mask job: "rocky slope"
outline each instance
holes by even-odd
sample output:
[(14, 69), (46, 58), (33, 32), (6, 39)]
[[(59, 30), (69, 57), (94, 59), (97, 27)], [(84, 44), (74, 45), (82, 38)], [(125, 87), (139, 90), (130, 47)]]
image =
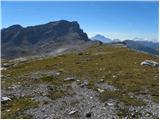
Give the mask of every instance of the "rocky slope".
[(62, 52), (75, 47), (78, 46), (83, 48), (83, 46), (90, 41), (87, 36), (87, 34), (83, 32), (79, 25), (76, 21), (71, 22), (64, 20), (59, 20), (61, 21), (50, 22), (46, 24), (34, 26), (27, 27), (25, 28), (19, 25), (14, 25), (4, 29), (2, 29), (2, 37), (1, 41), (2, 49), (2, 58), (13, 58), (25, 56), (38, 55), (43, 55), (47, 53), (52, 54)]

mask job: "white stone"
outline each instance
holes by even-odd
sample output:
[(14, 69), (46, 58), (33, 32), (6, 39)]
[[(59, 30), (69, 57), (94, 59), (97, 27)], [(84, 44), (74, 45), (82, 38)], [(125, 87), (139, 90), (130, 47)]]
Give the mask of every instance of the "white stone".
[(93, 99), (93, 97), (90, 97), (90, 99)]
[(67, 81), (74, 81), (76, 79), (73, 77), (68, 77), (63, 80)]
[(5, 111), (9, 112), (11, 110), (9, 109)]
[(1, 102), (8, 101), (12, 100), (8, 97), (1, 97)]
[(107, 103), (108, 106), (112, 106), (114, 104), (112, 103)]
[(158, 67), (159, 64), (157, 62), (150, 60), (146, 60), (140, 63), (142, 64), (139, 64), (143, 66), (146, 65), (154, 67)]
[(59, 76), (61, 74), (58, 72), (55, 74)]
[(76, 113), (78, 111), (71, 111), (70, 110), (69, 115), (72, 115)]
[(117, 78), (117, 76), (115, 75), (112, 76), (113, 78)]
[(7, 68), (1, 67), (0, 68), (1, 72), (3, 70), (7, 70)]
[(104, 90), (99, 88), (97, 89), (100, 93), (104, 92)]

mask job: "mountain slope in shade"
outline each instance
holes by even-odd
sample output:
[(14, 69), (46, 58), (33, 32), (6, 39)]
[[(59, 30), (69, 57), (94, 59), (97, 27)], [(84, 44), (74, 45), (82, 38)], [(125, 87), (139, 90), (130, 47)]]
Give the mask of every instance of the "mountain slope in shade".
[(76, 21), (71, 22), (64, 20), (59, 20), (61, 21), (49, 22), (50, 23), (40, 25), (27, 27), (25, 28), (19, 25), (14, 25), (4, 29), (2, 29), (2, 41), (1, 39), (2, 45), (2, 57), (5, 58), (13, 58), (22, 56), (43, 54), (52, 52), (58, 49), (67, 49), (69, 45), (69, 47), (76, 45), (84, 44), (91, 41), (88, 38), (87, 34), (83, 32), (79, 25)]
[(159, 54), (159, 45), (158, 41), (157, 43), (149, 41), (140, 41), (128, 40), (123, 41), (125, 42), (128, 48), (135, 49), (136, 50), (145, 52), (150, 54), (157, 55)]
[(98, 40), (103, 42), (104, 43), (110, 43), (111, 41), (111, 39), (110, 38), (106, 38), (105, 36), (98, 34), (91, 38), (93, 40)]

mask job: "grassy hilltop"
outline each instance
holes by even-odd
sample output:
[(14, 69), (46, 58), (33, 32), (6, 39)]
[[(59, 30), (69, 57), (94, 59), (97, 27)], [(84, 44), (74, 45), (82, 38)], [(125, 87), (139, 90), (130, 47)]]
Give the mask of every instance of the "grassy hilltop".
[[(2, 95), (4, 94), (11, 97), (12, 100), (5, 104), (2, 104), (2, 118), (36, 118), (36, 115), (25, 112), (30, 109), (35, 109), (41, 106), (44, 106), (51, 103), (55, 104), (54, 101), (57, 101), (66, 97), (74, 97), (77, 93), (73, 89), (71, 85), (74, 81), (66, 81), (65, 78), (70, 77), (75, 77), (77, 85), (81, 85), (85, 79), (88, 81), (87, 89), (91, 90), (97, 93), (96, 97), (102, 104), (110, 100), (116, 100), (115, 107), (116, 118), (125, 118), (126, 116), (129, 118), (144, 118), (142, 111), (135, 112), (134, 117), (129, 110), (133, 105), (136, 109), (137, 106), (147, 106), (148, 102), (142, 97), (145, 96), (150, 96), (153, 103), (158, 104), (159, 94), (159, 86), (158, 73), (159, 75), (158, 67), (142, 66), (139, 64), (143, 61), (148, 59), (158, 62), (158, 57), (153, 56), (135, 51), (131, 50), (127, 48), (114, 45), (94, 45), (89, 48), (79, 53), (69, 53), (55, 57), (44, 58), (20, 63), (14, 67), (11, 67), (6, 70), (1, 71), (4, 78), (2, 78)], [(32, 94), (30, 92), (24, 93), (21, 91), (33, 91), (41, 85), (45, 85), (53, 88), (44, 94), (44, 90), (38, 93)], [(115, 88), (115, 90), (104, 89), (103, 93), (98, 91), (99, 85), (103, 85), (106, 84)], [(40, 96), (47, 97), (48, 101), (46, 100), (41, 100), (31, 99)], [(151, 111), (148, 116), (152, 118), (158, 118)], [(80, 113), (76, 116), (67, 117), (70, 118), (81, 118), (82, 114)], [(70, 106), (74, 107), (82, 101), (78, 101)], [(11, 90), (12, 89), (21, 90), (20, 94)], [(118, 103), (122, 103), (125, 108), (118, 107)], [(61, 118), (65, 118), (65, 114), (62, 115)], [(50, 73), (58, 74), (57, 75), (49, 74)], [(52, 117), (59, 118), (56, 115)], [(16, 86), (16, 88), (10, 87), (12, 86)], [(135, 96), (142, 96), (141, 98)]]

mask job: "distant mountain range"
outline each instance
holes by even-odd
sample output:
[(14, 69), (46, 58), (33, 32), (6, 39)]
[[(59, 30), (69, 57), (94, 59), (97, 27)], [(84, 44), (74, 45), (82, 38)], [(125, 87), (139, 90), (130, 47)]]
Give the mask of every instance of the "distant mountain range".
[[(140, 37), (138, 40), (136, 37), (136, 40), (125, 40), (122, 42), (126, 44), (125, 45), (129, 48), (144, 52), (155, 55), (158, 55), (159, 53), (159, 44), (158, 42), (146, 41), (142, 39), (141, 41)], [(102, 35), (98, 34), (91, 38), (93, 40), (98, 40), (104, 42), (102, 43), (110, 44), (115, 43), (119, 42), (118, 43), (122, 41), (119, 39), (113, 39), (113, 40)]]
[(127, 47), (133, 49), (144, 52), (149, 53), (155, 55), (159, 55), (159, 43), (158, 42), (146, 41), (140, 41), (128, 40), (123, 41), (126, 43)]
[[(105, 44), (109, 44), (121, 42), (121, 40), (117, 39), (113, 40), (104, 36), (99, 34), (89, 39), (86, 33), (81, 29), (79, 24), (75, 21), (69, 22), (71, 21), (62, 20), (58, 21), (55, 21), (40, 25), (25, 27), (20, 26), (22, 25), (14, 25), (7, 28), (2, 29), (1, 32), (1, 57), (7, 59), (17, 58), (17, 57), (41, 55), (53, 55), (63, 53), (69, 51), (77, 51), (82, 50), (87, 47), (93, 44), (94, 43), (102, 44), (102, 42)], [(157, 43), (145, 41), (126, 40), (122, 42), (129, 48), (145, 52), (156, 55), (160, 54), (159, 53), (159, 44)]]
[(53, 53), (59, 53), (65, 51), (69, 49), (73, 49), (75, 45), (76, 49), (77, 49), (86, 45), (86, 43), (90, 43), (90, 41), (88, 38), (87, 34), (83, 32), (79, 25), (76, 21), (71, 22), (64, 20), (59, 20), (61, 21), (50, 22), (46, 24), (39, 25), (26, 27), (25, 28), (19, 25), (14, 25), (7, 28), (2, 29), (1, 32), (2, 37), (1, 41), (2, 45), (2, 58), (14, 58), (22, 56), (35, 55), (42, 55), (46, 53), (50, 54)]

